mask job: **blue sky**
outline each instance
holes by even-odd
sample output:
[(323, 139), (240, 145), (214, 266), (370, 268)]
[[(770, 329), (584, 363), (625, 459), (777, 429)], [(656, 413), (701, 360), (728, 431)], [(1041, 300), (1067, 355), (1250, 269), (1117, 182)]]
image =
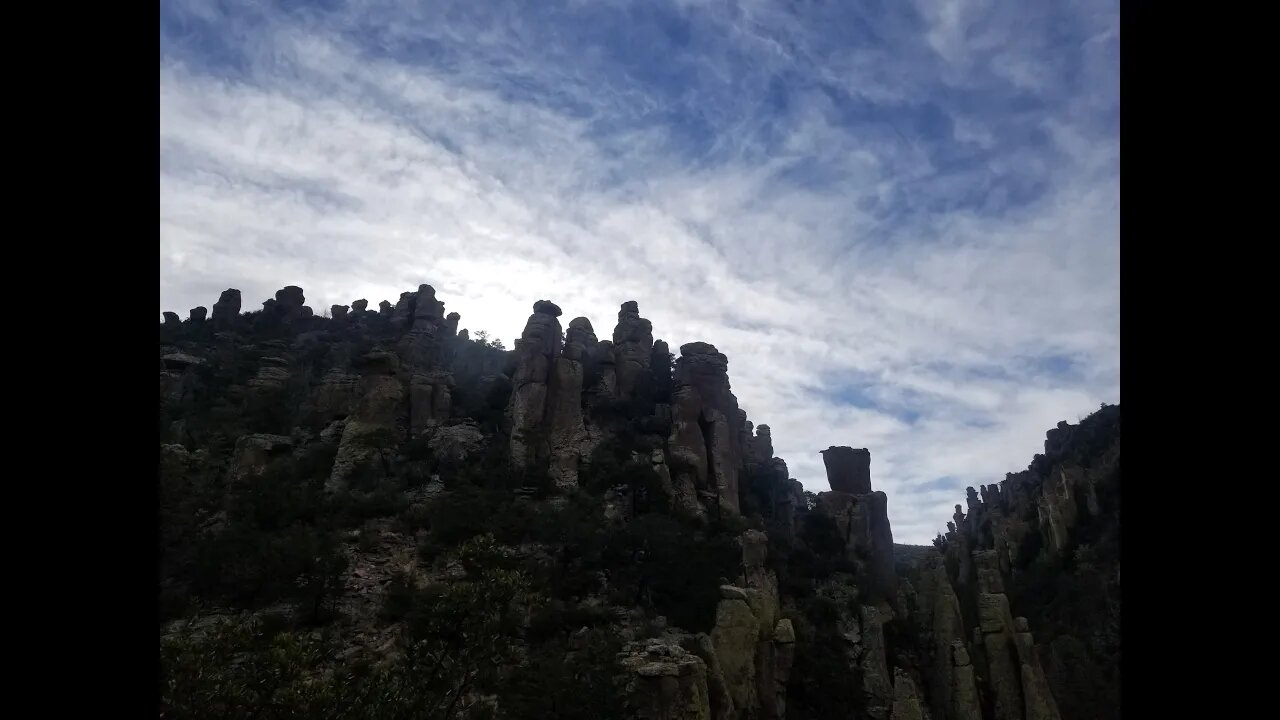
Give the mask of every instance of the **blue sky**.
[(1117, 3), (727, 1), (422, 2), (170, 2), (160, 5), (160, 310), (210, 306), (227, 286), (240, 288), (250, 310), (284, 284), (300, 284), (317, 310), (363, 297), (375, 303), (429, 282), (466, 327), (510, 340), (518, 335), (533, 301), (545, 296), (607, 335), (622, 301), (634, 300), (669, 344), (708, 340), (728, 355), (733, 389), (754, 422), (772, 426), (775, 449), (809, 490), (826, 490), (819, 450), (836, 443), (871, 449), (874, 486), (887, 492), (896, 540), (923, 543), (942, 527), (967, 486), (993, 482), (1030, 461), (1048, 428), (1119, 400), (1119, 20)]

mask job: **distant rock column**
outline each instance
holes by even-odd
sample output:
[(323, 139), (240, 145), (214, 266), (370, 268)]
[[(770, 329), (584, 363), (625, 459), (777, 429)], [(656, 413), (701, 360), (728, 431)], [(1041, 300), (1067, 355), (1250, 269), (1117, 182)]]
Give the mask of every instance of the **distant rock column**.
[(618, 317), (618, 322), (613, 333), (613, 344), (617, 368), (618, 398), (629, 399), (634, 395), (639, 378), (643, 372), (650, 368), (653, 344), (652, 325), (649, 320), (640, 317), (637, 301), (629, 301), (622, 304)]
[(389, 315), (392, 327), (403, 334), (395, 347), (400, 361), (402, 382), (406, 382), (409, 408), (409, 430), (411, 435), (417, 436), (450, 417), (452, 410), (452, 390), (454, 383), (452, 375), (444, 369), (444, 336), (448, 335), (443, 303), (436, 298), (434, 288), (428, 284), (421, 284), (416, 292), (403, 292), (393, 309), (385, 300), (381, 305), (382, 315)]
[(702, 500), (704, 496), (714, 500), (715, 494), (707, 488), (707, 445), (699, 425), (700, 405), (695, 388), (684, 386), (675, 390), (671, 407), (672, 421), (668, 444), (667, 464), (671, 472), (676, 511), (692, 517), (705, 517), (705, 509)]
[(580, 317), (570, 321), (563, 353), (555, 359), (549, 382), (548, 414), (551, 463), (550, 473), (553, 484), (561, 491), (570, 491), (577, 488), (579, 464), (585, 433), (582, 409), (584, 374), (584, 362), (589, 348), (595, 345), (596, 337), (588, 318)]
[(748, 462), (753, 466), (766, 466), (772, 461), (774, 451), (771, 438), (771, 429), (769, 425), (763, 424), (756, 428), (754, 436), (750, 435), (750, 423), (746, 423), (748, 430)]
[(512, 465), (517, 468), (528, 469), (543, 467), (548, 455), (548, 442), (545, 422), (549, 381), (552, 364), (561, 355), (561, 327), (557, 318), (563, 313), (554, 303), (543, 300), (534, 304), (534, 312), (528, 319), (521, 337), (515, 343), (516, 367), (513, 378), (514, 388), (508, 408), (512, 429), (510, 443)]
[(237, 289), (227, 289), (221, 293), (219, 300), (213, 305), (211, 318), (216, 327), (227, 327), (238, 318), (241, 308), (241, 292)]
[(705, 498), (721, 512), (739, 514), (738, 474), (745, 461), (745, 448), (740, 447), (739, 433), (742, 420), (736, 399), (731, 392), (727, 375), (727, 358), (712, 345), (702, 342), (681, 345), (681, 356), (677, 363), (674, 384), (671, 431), (667, 442), (672, 453), (669, 460), (678, 497), (691, 482), (701, 498)]

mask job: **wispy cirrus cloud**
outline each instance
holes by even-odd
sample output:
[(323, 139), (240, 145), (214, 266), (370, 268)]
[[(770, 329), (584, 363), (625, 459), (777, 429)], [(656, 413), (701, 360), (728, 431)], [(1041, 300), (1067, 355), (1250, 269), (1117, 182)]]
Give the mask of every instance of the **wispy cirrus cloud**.
[(161, 308), (185, 311), (237, 286), (250, 304), (297, 283), (317, 309), (363, 297), (375, 303), (428, 281), (469, 328), (517, 337), (532, 302), (546, 296), (607, 332), (622, 301), (633, 299), (671, 345), (706, 339), (728, 354), (734, 390), (754, 421), (771, 425), (776, 451), (809, 489), (826, 489), (818, 450), (837, 443), (871, 448), (875, 486), (888, 492), (896, 539), (924, 543), (942, 526), (967, 485), (996, 481), (1029, 461), (1049, 427), (1119, 399), (1119, 256), (1118, 9), (1112, 2), (1030, 7), (1014, 2), (795, 4), (744, 1), (483, 3), (261, 3), (178, 0), (161, 7)]

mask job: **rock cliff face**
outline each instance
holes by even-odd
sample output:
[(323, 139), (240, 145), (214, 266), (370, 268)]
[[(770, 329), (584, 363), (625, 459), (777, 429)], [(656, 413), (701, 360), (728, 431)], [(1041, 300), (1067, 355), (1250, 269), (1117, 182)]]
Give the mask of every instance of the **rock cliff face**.
[[(562, 332), (560, 306), (539, 299), (511, 351), (463, 328), (427, 283), (372, 312), (366, 299), (331, 307), (326, 318), (309, 311), (302, 288), (286, 286), (256, 312), (242, 313), (239, 290), (224, 291), (211, 312), (165, 313), (160, 330), (160, 412), (164, 595), (221, 603), (258, 614), (286, 601), (348, 644), (335, 658), (363, 658), (415, 681), (367, 690), (372, 698), (419, 692), (447, 717), (587, 717), (720, 720), (871, 718), (878, 720), (1075, 720), (1118, 716), (1119, 409), (1106, 407), (1077, 426), (1059, 424), (1029, 468), (993, 485), (972, 488), (932, 548), (894, 546), (887, 493), (874, 490), (870, 450), (837, 445), (821, 451), (830, 491), (808, 494), (775, 453), (770, 425), (753, 425), (730, 388), (727, 357), (708, 342), (685, 342), (676, 361), (634, 301), (623, 302), (611, 339), (599, 340), (588, 317), (575, 317)], [(421, 658), (447, 657), (460, 674), (437, 685)], [(188, 605), (165, 600), (174, 618)]]
[[(942, 554), (911, 569), (916, 587), (916, 614), (934, 609), (930, 627), (931, 687), (943, 689), (933, 697), (935, 717), (948, 708), (957, 717), (1073, 719), (1119, 717), (1119, 547), (1120, 416), (1118, 406), (1106, 406), (1077, 425), (1061, 423), (1047, 434), (1044, 454), (1037, 455), (1026, 471), (1009, 474), (1002, 483), (967, 489), (966, 513), (959, 504), (946, 534), (934, 540)], [(980, 702), (971, 703), (973, 684)]]

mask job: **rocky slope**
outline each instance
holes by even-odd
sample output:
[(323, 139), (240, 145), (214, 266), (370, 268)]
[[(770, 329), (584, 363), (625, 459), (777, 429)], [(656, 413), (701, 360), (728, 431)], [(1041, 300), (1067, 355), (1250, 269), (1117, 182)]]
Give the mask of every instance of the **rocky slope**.
[(511, 350), (462, 328), (426, 284), (370, 311), (364, 299), (316, 315), (293, 285), (246, 314), (234, 289), (183, 319), (169, 312), (160, 328), (160, 494), (163, 717), (306, 717), (879, 718), (1118, 718), (1119, 410), (1107, 407), (1076, 427), (1060, 425), (1029, 469), (970, 495), (968, 507), (932, 548), (894, 545), (886, 494), (872, 488), (870, 451), (844, 446), (822, 450), (831, 491), (807, 494), (773, 453), (770, 428), (750, 422), (730, 389), (727, 358), (708, 342), (685, 343), (675, 358), (633, 301), (622, 303), (611, 339), (600, 339), (587, 317), (561, 324), (562, 308), (540, 299)]

